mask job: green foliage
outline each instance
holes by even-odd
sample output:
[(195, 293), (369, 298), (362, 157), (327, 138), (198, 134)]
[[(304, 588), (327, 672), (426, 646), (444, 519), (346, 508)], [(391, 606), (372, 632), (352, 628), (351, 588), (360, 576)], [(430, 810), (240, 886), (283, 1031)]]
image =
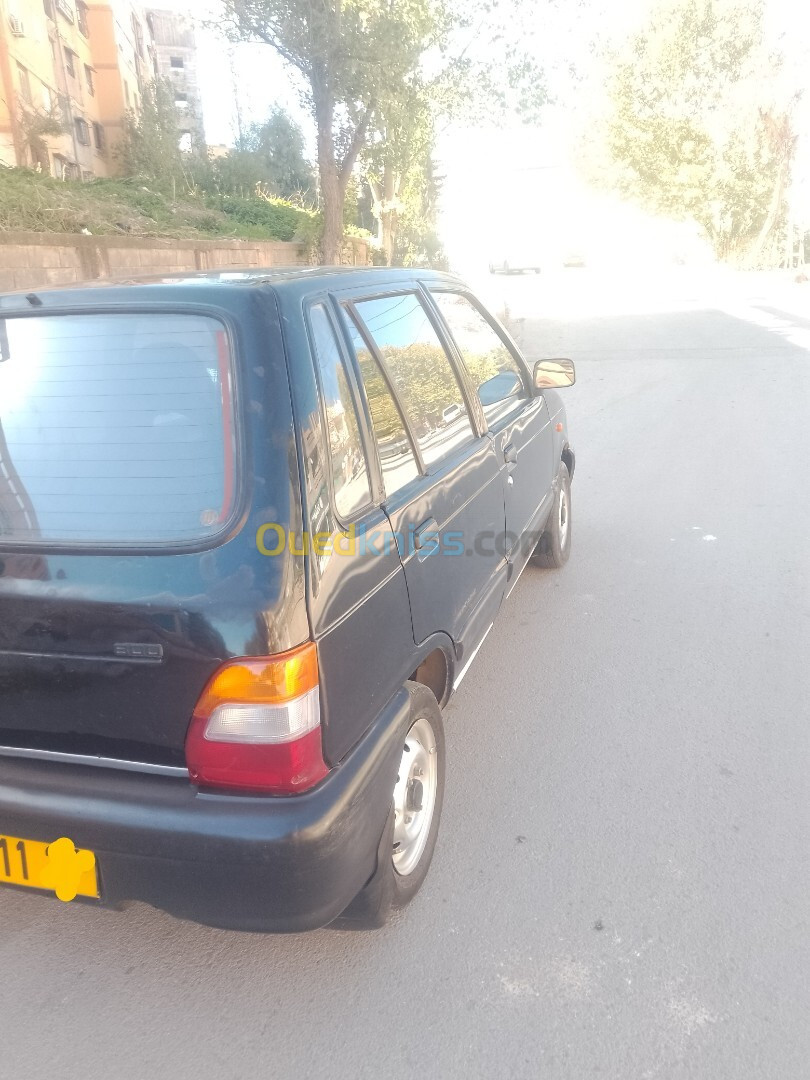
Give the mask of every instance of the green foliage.
[(46, 171), (50, 170), (47, 137), (58, 137), (65, 134), (65, 125), (57, 110), (48, 113), (24, 109), (21, 114), (19, 126), (24, 147), (29, 153), (33, 163)]
[(210, 197), (206, 204), (220, 212), (239, 225), (260, 228), (277, 239), (288, 241), (298, 237), (303, 223), (307, 219), (311, 219), (312, 214), (301, 210), (284, 201), (260, 197), (246, 198), (223, 195)]
[[(396, 371), (404, 401), (418, 400), (426, 406), (417, 418), (412, 416), (417, 436), (424, 435), (441, 420), (442, 412), (447, 405), (447, 386), (442, 374), (447, 362), (442, 347), (419, 343), (406, 347), (386, 346), (381, 349), (381, 354), (389, 369)], [(402, 423), (379, 369), (366, 350), (359, 350), (357, 355), (370, 405), (376, 432), (381, 440), (395, 439), (402, 428)]]
[(235, 40), (266, 42), (302, 76), (305, 85), (304, 100), (311, 112), (317, 133), (320, 186), (324, 216), (324, 256), (327, 261), (337, 261), (343, 228), (343, 214), (346, 191), (358, 154), (370, 137), (374, 116), (380, 102), (395, 99), (408, 78), (418, 71), (428, 51), (445, 47), (453, 25), (453, 7), (450, 0), (400, 0), (395, 5), (388, 0), (328, 0), (315, 4), (310, 0), (224, 0), (224, 26)]
[[(481, 110), (517, 103), (536, 106), (545, 100), (545, 87), (523, 43), (520, 16), (536, 15), (535, 0), (465, 0), (464, 5), (445, 0), (335, 0), (224, 0), (225, 27), (233, 40), (266, 42), (304, 78), (304, 101), (311, 112), (318, 136), (318, 162), (324, 219), (324, 248), (327, 261), (333, 260), (340, 240), (346, 189), (358, 156), (364, 150), (370, 179), (378, 178), (388, 204), (392, 203), (391, 173), (402, 176), (423, 160), (433, 145), (436, 118), (464, 111), (473, 99)], [(386, 254), (391, 256), (391, 219), (383, 222)]]
[(448, 268), (447, 261), (437, 230), (437, 214), (441, 181), (436, 175), (432, 155), (428, 152), (418, 167), (411, 169), (405, 178), (400, 191), (401, 210), (398, 215), (394, 249), (393, 265), (408, 267), (415, 266), (444, 270)]
[(610, 71), (605, 88), (607, 107), (603, 124), (593, 126), (603, 134), (604, 160), (592, 159), (606, 182), (654, 212), (678, 219), (692, 218), (703, 227), (721, 258), (742, 253), (753, 243), (765, 223), (783, 162), (783, 150), (768, 136), (769, 95), (779, 68), (779, 58), (769, 54), (764, 38), (762, 0), (662, 0), (644, 27), (608, 56)]
[(233, 195), (253, 191), (258, 185), (279, 197), (286, 198), (312, 191), (314, 200), (314, 177), (312, 168), (306, 158), (303, 133), (293, 119), (281, 109), (274, 109), (265, 123), (252, 125), (237, 142), (237, 146), (225, 157), (212, 162), (212, 179), (218, 191)]
[(191, 238), (225, 237), (279, 240), (295, 239), (312, 244), (317, 242), (320, 226), (318, 214), (295, 207), (281, 200), (228, 198), (180, 191), (176, 197), (139, 179), (98, 179), (89, 183), (56, 180), (28, 169), (0, 169), (0, 230), (77, 233), (85, 229), (94, 234), (125, 234), (135, 236)]
[(128, 176), (143, 178), (167, 188), (184, 180), (184, 156), (179, 147), (180, 137), (172, 89), (166, 81), (159, 79), (144, 87), (140, 112), (130, 111), (125, 115), (122, 138), (113, 152), (123, 173)]

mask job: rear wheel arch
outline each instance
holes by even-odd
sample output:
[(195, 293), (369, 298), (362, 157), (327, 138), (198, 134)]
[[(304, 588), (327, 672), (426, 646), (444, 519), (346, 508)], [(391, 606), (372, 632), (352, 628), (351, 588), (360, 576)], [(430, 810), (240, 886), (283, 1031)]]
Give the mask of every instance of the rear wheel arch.
[(440, 707), (444, 706), (449, 698), (452, 685), (452, 671), (451, 662), (444, 648), (436, 647), (424, 655), (419, 664), (410, 676), (410, 681), (424, 685), (432, 692)]
[(561, 452), (561, 459), (568, 469), (569, 478), (573, 478), (574, 468), (574, 455), (569, 445), (566, 443)]

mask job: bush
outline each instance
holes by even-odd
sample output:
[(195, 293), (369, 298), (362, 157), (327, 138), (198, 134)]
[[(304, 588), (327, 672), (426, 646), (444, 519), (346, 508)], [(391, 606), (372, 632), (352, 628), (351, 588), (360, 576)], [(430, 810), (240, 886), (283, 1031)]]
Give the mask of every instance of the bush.
[(299, 209), (282, 200), (270, 200), (264, 197), (244, 198), (236, 196), (220, 195), (208, 197), (207, 204), (223, 213), (241, 225), (260, 227), (276, 238), (288, 241), (301, 237), (301, 234), (311, 230), (310, 223), (314, 215), (310, 212)]

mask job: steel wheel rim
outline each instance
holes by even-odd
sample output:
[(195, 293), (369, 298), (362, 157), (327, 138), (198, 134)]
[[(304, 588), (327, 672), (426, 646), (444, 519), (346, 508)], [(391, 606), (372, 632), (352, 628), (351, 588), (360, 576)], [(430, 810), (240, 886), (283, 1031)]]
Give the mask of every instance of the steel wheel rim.
[(411, 726), (406, 737), (394, 794), (394, 814), (393, 863), (395, 871), (401, 876), (407, 876), (413, 872), (422, 857), (428, 840), (435, 807), (438, 784), (438, 772), (436, 738), (430, 723), (426, 718), (420, 718)]
[(563, 549), (567, 541), (570, 522), (570, 518), (568, 496), (565, 486), (562, 486), (560, 490), (559, 507), (559, 522), (560, 544)]

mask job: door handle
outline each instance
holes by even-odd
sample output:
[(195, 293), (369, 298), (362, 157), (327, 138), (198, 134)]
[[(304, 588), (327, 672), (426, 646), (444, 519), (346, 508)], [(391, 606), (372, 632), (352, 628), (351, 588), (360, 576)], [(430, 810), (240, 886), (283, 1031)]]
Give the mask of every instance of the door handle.
[(504, 460), (507, 464), (516, 464), (518, 459), (517, 450), (512, 442), (505, 444), (503, 448)]
[(438, 526), (436, 520), (432, 518), (419, 525), (414, 531), (414, 547), (420, 553), (421, 557), (425, 557), (438, 547), (439, 542), (438, 533)]

